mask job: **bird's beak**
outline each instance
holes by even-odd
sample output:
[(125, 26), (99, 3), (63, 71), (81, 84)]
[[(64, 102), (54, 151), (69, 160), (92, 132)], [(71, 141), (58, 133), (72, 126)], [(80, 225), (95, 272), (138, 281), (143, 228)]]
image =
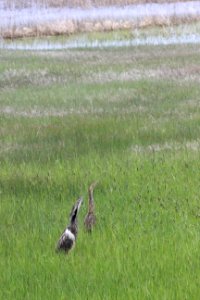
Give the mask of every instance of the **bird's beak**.
[(81, 205), (83, 201), (83, 197), (80, 197), (77, 201), (75, 206), (77, 209), (78, 210), (79, 210)]

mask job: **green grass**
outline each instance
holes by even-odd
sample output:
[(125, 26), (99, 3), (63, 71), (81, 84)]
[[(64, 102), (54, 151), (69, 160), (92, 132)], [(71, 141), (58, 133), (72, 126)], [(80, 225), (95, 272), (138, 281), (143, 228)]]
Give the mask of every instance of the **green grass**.
[[(24, 52), (0, 52), (0, 81), (0, 197), (1, 241), (0, 250), (1, 258), (0, 299), (168, 299), (199, 299), (200, 257), (200, 208), (199, 204), (200, 192), (200, 111), (199, 62), (200, 56), (198, 46), (184, 46), (167, 47), (145, 47), (118, 49)], [(84, 202), (79, 214), (79, 233), (75, 249), (67, 256), (55, 253), (55, 246), (67, 222), (71, 206), (79, 195), (84, 195)], [(83, 220), (87, 210), (87, 187), (94, 179), (99, 181), (95, 194), (97, 225), (92, 235), (87, 235), (83, 228)]]

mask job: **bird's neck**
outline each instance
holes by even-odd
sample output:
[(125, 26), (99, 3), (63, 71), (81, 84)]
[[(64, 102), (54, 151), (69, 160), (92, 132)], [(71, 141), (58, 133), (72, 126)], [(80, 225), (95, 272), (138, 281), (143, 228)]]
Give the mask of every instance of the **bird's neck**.
[(93, 213), (94, 209), (94, 203), (93, 194), (93, 190), (89, 189), (89, 213)]

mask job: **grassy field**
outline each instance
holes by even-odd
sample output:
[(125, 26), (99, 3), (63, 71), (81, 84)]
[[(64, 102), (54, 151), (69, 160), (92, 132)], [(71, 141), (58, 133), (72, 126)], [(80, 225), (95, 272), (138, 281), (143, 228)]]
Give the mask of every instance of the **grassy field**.
[[(24, 52), (0, 51), (0, 185), (1, 253), (0, 299), (131, 299), (199, 299), (200, 257), (200, 186), (200, 84), (199, 45), (183, 46), (122, 48), (118, 49)], [(79, 215), (79, 235), (75, 249), (67, 256), (55, 253), (56, 243), (68, 221), (68, 215), (72, 205), (79, 195), (84, 195), (84, 202)], [(93, 180), (100, 180), (95, 192), (97, 225), (91, 237), (83, 231), (83, 220), (87, 210), (87, 187)]]

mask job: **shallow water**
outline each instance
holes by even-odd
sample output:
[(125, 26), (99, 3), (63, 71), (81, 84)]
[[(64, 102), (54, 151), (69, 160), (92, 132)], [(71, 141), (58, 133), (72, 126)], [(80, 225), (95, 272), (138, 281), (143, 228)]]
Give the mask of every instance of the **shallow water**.
[(158, 4), (158, 3), (144, 4), (132, 5), (121, 7), (106, 7), (85, 9), (77, 8), (55, 8), (49, 7), (49, 8), (34, 6), (28, 8), (18, 9), (7, 9), (0, 5), (0, 28), (7, 28), (15, 26), (26, 26), (42, 24), (46, 22), (72, 20), (76, 21), (91, 20), (100, 20), (104, 19), (113, 20), (138, 20), (146, 17), (159, 16), (163, 17), (178, 16), (189, 16), (200, 15), (200, 1), (191, 1), (187, 2), (167, 3)]
[[(191, 1), (189, 2), (167, 3), (161, 4), (157, 3), (133, 5), (122, 7), (107, 7), (86, 9), (76, 8), (49, 8), (34, 6), (22, 9), (6, 9), (0, 5), (0, 28), (2, 30), (16, 26), (26, 26), (40, 24), (47, 22), (69, 20), (69, 19), (77, 21), (102, 19), (117, 20), (138, 20), (146, 17), (157, 16), (165, 17), (172, 16), (183, 16), (200, 15), (200, 1)], [(150, 33), (145, 37), (139, 34), (129, 40), (123, 38), (107, 40), (94, 40), (92, 41), (83, 36), (62, 41), (50, 39), (41, 40), (33, 39), (32, 41), (28, 40), (15, 40), (12, 42), (4, 40), (0, 40), (0, 49), (36, 50), (55, 50), (64, 49), (89, 48), (123, 47), (145, 45), (165, 45), (191, 43), (195, 44), (200, 43), (200, 29), (190, 28), (191, 30), (173, 30), (167, 35), (154, 35), (154, 33)], [(0, 0), (1, 5), (2, 1)]]
[(145, 45), (162, 45), (185, 44), (200, 44), (200, 34), (190, 34), (188, 35), (172, 35), (167, 37), (159, 36), (150, 36), (143, 38), (137, 37), (139, 38), (134, 38), (130, 40), (119, 40), (101, 41), (97, 40), (92, 42), (86, 39), (76, 40), (63, 43), (61, 42), (39, 41), (34, 41), (31, 43), (26, 43), (17, 41), (11, 42), (7, 42), (2, 40), (0, 43), (0, 49), (19, 50), (60, 50), (65, 49), (88, 48), (98, 48), (121, 47), (125, 47)]

